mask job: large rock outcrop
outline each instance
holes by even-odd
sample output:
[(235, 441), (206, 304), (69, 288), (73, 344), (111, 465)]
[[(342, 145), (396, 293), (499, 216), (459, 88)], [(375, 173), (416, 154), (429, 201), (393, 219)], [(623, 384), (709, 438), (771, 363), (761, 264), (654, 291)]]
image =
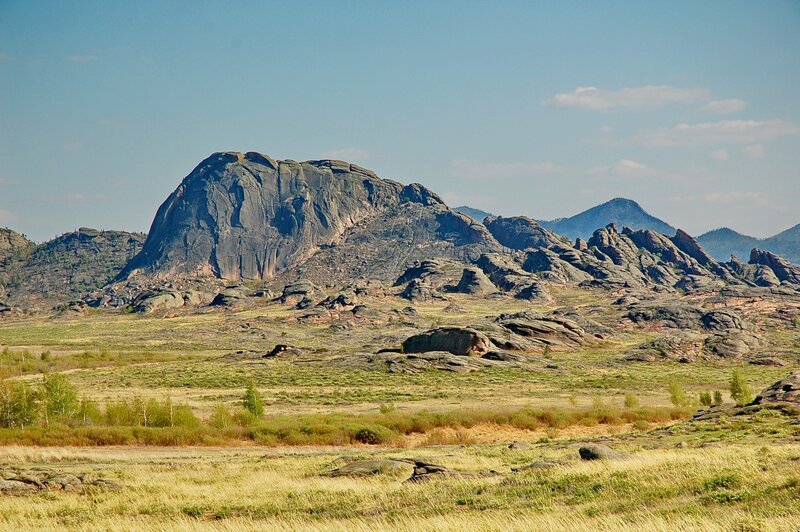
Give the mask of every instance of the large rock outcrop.
[(37, 245), (12, 235), (0, 236), (0, 246), (6, 251), (0, 251), (0, 299), (28, 308), (45, 308), (79, 299), (85, 295), (101, 287), (116, 276), (129, 260), (140, 251), (145, 240), (145, 234), (119, 231), (100, 231), (89, 228), (81, 228), (76, 231), (64, 234), (50, 241)]
[(377, 177), (372, 171), (341, 161), (279, 161), (258, 153), (223, 152), (214, 154), (199, 164), (159, 208), (143, 251), (123, 270), (121, 278), (143, 273), (160, 278), (207, 276), (228, 279), (270, 279), (281, 273), (302, 267), (310, 280), (331, 282), (358, 277), (388, 278), (398, 274), (409, 260), (440, 256), (474, 260), (483, 252), (501, 248), (486, 228), (465, 215), (450, 210), (437, 195), (420, 185), (404, 185)]

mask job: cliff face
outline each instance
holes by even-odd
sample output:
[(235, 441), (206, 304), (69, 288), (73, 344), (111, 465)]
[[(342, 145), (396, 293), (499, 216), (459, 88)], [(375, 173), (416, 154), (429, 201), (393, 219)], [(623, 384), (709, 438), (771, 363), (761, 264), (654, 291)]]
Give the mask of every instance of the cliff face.
[(394, 238), (395, 224), (407, 225), (408, 212), (417, 212), (416, 217), (431, 224), (412, 248), (434, 240), (445, 240), (455, 247), (475, 245), (489, 249), (499, 247), (487, 230), (465, 216), (450, 210), (437, 195), (420, 185), (405, 186), (393, 181), (379, 178), (372, 171), (341, 161), (277, 161), (263, 154), (226, 152), (214, 154), (198, 165), (159, 208), (143, 250), (121, 273), (120, 279), (143, 273), (162, 278), (178, 276), (211, 276), (226, 279), (271, 279), (280, 273), (301, 265), (314, 255), (345, 241), (358, 241), (358, 229), (367, 228), (366, 239)]

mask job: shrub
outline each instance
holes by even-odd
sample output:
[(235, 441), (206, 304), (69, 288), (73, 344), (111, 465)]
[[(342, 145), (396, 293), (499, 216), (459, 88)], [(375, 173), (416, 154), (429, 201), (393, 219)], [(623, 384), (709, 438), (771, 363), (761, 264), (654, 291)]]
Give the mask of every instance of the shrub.
[(242, 400), (242, 406), (256, 418), (263, 416), (264, 410), (263, 402), (254, 382), (251, 381), (248, 385)]
[(712, 398), (710, 393), (706, 391), (699, 393), (699, 400), (700, 404), (704, 406), (709, 407), (712, 405)]
[(668, 384), (668, 390), (670, 395), (670, 399), (673, 405), (680, 407), (687, 406), (689, 402), (688, 398), (685, 393), (676, 380), (671, 380)]
[(39, 411), (36, 391), (23, 382), (12, 382), (4, 381), (0, 383), (0, 427), (11, 428), (24, 428), (33, 424), (37, 419)]
[(721, 405), (723, 401), (722, 395), (721, 391), (717, 390), (715, 390), (713, 394), (713, 404), (716, 405)]
[(626, 394), (624, 400), (624, 406), (627, 408), (637, 408), (640, 406), (640, 402), (638, 398), (631, 394)]
[(357, 429), (353, 434), (353, 438), (356, 442), (373, 445), (387, 443), (395, 439), (397, 435), (391, 430), (385, 427), (378, 425), (373, 425)]
[(222, 404), (220, 404), (215, 407), (208, 424), (214, 428), (221, 429), (232, 427), (234, 424), (234, 419), (227, 407)]
[(731, 379), (729, 389), (731, 397), (739, 407), (750, 403), (753, 399), (752, 393), (746, 381), (738, 370), (734, 370)]

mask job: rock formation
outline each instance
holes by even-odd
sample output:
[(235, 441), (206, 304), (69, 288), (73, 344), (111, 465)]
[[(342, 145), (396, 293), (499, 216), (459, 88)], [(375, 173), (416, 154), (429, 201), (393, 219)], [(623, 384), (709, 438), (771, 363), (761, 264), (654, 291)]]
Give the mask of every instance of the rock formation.
[[(143, 250), (122, 272), (121, 279), (143, 273), (156, 277), (207, 276), (228, 279), (270, 279), (297, 266), (314, 271), (319, 278), (369, 277), (370, 270), (384, 278), (396, 274), (408, 259), (446, 256), (477, 258), (480, 252), (500, 248), (485, 227), (466, 216), (449, 209), (436, 194), (420, 185), (405, 185), (379, 178), (372, 171), (341, 161), (279, 161), (258, 153), (223, 152), (214, 154), (199, 164), (159, 208)], [(308, 260), (318, 254), (315, 264)]]

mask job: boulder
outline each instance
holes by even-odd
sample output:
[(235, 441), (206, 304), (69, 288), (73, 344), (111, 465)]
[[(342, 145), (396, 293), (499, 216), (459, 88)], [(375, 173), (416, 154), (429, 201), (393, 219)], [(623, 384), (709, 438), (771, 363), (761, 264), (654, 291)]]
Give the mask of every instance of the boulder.
[(148, 313), (160, 310), (179, 308), (185, 306), (185, 300), (182, 293), (172, 290), (148, 290), (139, 294), (133, 301), (131, 305), (133, 311), (139, 313)]
[(800, 408), (800, 370), (775, 383), (764, 390), (754, 399), (753, 404), (760, 405), (771, 405), (790, 406)]
[(464, 268), (460, 281), (454, 289), (455, 292), (476, 295), (486, 295), (497, 291), (496, 287), (480, 268), (474, 267)]
[(365, 477), (379, 475), (389, 475), (399, 477), (410, 477), (414, 471), (414, 465), (408, 461), (390, 460), (360, 460), (349, 463), (324, 474), (324, 476), (335, 477)]
[(458, 327), (442, 327), (409, 337), (403, 342), (402, 347), (404, 353), (423, 353), (433, 351), (445, 351), (457, 355), (483, 354), (492, 348), (492, 343), (486, 335), (474, 329)]
[(614, 450), (606, 445), (600, 444), (584, 444), (579, 447), (579, 455), (582, 460), (590, 461), (595, 460), (606, 460), (626, 458), (628, 455)]

